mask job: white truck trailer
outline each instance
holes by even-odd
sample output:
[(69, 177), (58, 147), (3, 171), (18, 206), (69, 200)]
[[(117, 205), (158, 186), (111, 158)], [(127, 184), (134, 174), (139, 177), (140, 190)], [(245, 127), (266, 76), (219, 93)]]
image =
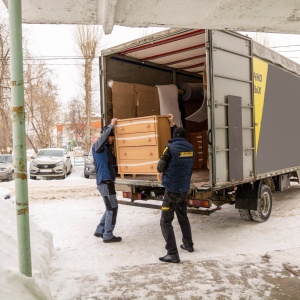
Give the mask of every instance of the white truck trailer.
[[(104, 125), (109, 124), (112, 117), (117, 117), (114, 111), (117, 107), (114, 96), (109, 87), (111, 81), (152, 86), (175, 84), (181, 94), (179, 98), (187, 92), (180, 88), (186, 84), (200, 84), (202, 101), (200, 108), (191, 116), (187, 116), (184, 105), (179, 104), (183, 126), (204, 134), (207, 144), (203, 150), (207, 152), (207, 160), (200, 169), (195, 169), (192, 178), (188, 205), (199, 211), (204, 207), (207, 214), (216, 210), (225, 203), (234, 204), (243, 219), (261, 222), (268, 220), (272, 209), (272, 192), (283, 191), (289, 187), (291, 178), (296, 178), (300, 167), (300, 144), (298, 124), (300, 109), (300, 66), (294, 62), (243, 35), (229, 31), (186, 29), (170, 29), (102, 51), (100, 59), (100, 73), (102, 120)], [(116, 182), (118, 189), (126, 192), (132, 200), (158, 198), (163, 191), (161, 184), (155, 176), (148, 178), (118, 178)], [(125, 99), (122, 105), (125, 110), (127, 105)]]

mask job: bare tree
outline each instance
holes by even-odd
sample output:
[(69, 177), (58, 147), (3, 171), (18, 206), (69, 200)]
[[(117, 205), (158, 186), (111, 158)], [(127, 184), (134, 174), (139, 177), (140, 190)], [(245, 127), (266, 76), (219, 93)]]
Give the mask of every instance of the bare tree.
[(27, 138), (33, 149), (37, 152), (38, 148), (50, 147), (53, 142), (52, 135), (59, 118), (59, 109), (60, 105), (57, 99), (57, 87), (52, 82), (49, 69), (46, 66), (42, 60), (36, 64), (27, 63), (24, 67), (25, 102), (25, 119), (27, 128), (26, 133)]
[(83, 58), (84, 62), (82, 68), (82, 72), (83, 84), (85, 109), (86, 125), (85, 140), (84, 138), (85, 143), (84, 147), (86, 152), (89, 151), (91, 144), (91, 122), (93, 91), (94, 90), (92, 80), (93, 82), (93, 62), (96, 57), (99, 56), (101, 40), (103, 36), (103, 31), (101, 26), (80, 25), (76, 27), (75, 37), (75, 41), (78, 48), (80, 54)]
[[(24, 57), (27, 57), (24, 61), (24, 77), (25, 109), (26, 133), (28, 141), (36, 152), (39, 147), (50, 146), (53, 136), (53, 130), (57, 124), (59, 104), (57, 100), (57, 88), (52, 82), (50, 73), (43, 61), (37, 64), (28, 62), (30, 58), (30, 54), (27, 49), (27, 39), (23, 37), (23, 41)], [(0, 5), (0, 57), (1, 61), (0, 68), (0, 149), (12, 146), (12, 130), (11, 107), (10, 78), (10, 57), (9, 38), (8, 19), (2, 16), (2, 8)]]
[(1, 61), (0, 68), (0, 120), (1, 118), (0, 127), (0, 149), (5, 149), (12, 146), (12, 133), (11, 110), (10, 84), (9, 55), (9, 35), (8, 26), (5, 20), (0, 20), (0, 57)]
[(68, 107), (68, 114), (65, 118), (69, 131), (72, 131), (78, 145), (83, 146), (85, 145), (86, 127), (85, 106), (85, 105), (84, 101), (79, 99), (80, 98), (74, 98), (69, 102)]

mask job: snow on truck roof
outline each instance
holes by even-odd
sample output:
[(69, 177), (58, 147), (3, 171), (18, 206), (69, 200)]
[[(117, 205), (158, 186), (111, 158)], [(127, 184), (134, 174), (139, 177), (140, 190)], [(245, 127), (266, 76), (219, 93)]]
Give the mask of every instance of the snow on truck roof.
[[(102, 50), (101, 56), (107, 56), (112, 54), (155, 64), (183, 71), (197, 75), (203, 75), (204, 66), (206, 59), (205, 34), (206, 30), (202, 29), (169, 29), (125, 43), (109, 48)], [(252, 41), (254, 55), (284, 68), (300, 76), (300, 65), (275, 51), (268, 48), (254, 41)]]

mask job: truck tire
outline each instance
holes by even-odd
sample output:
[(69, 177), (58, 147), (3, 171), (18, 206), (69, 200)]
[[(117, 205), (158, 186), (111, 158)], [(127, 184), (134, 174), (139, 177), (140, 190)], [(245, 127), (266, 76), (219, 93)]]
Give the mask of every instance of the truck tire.
[(244, 209), (239, 209), (239, 213), (242, 219), (246, 221), (253, 221), (252, 217), (250, 213), (250, 210)]
[(262, 185), (260, 196), (257, 202), (257, 209), (256, 211), (252, 210), (250, 210), (250, 214), (253, 220), (259, 222), (264, 222), (268, 220), (271, 214), (272, 206), (272, 193), (270, 187), (266, 185)]

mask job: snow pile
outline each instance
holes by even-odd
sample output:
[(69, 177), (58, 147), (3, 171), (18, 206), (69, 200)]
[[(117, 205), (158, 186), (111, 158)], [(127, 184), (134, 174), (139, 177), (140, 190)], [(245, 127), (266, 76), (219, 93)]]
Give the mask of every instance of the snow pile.
[[(201, 216), (197, 214), (189, 214), (192, 229), (195, 251), (191, 254), (179, 248), (181, 264), (163, 264), (157, 258), (166, 254), (165, 245), (160, 228), (160, 210), (120, 204), (115, 234), (123, 238), (121, 243), (107, 244), (92, 235), (105, 209), (104, 204), (96, 187), (96, 179), (84, 179), (83, 174), (83, 166), (75, 166), (73, 171), (65, 180), (28, 180), (30, 207), (32, 263), (33, 277), (29, 278), (19, 273), (18, 266), (16, 216), (14, 181), (0, 183), (1, 226), (0, 233), (1, 244), (0, 279), (0, 300), (39, 299), (71, 300), (78, 299), (90, 300), (95, 299), (231, 299), (299, 299), (300, 267), (299, 253), (300, 249), (300, 218), (299, 195), (300, 185), (292, 185), (288, 191), (273, 194), (273, 208), (271, 218), (266, 223), (246, 222), (240, 218), (238, 211), (229, 205), (224, 205), (221, 210), (209, 216)], [(182, 237), (178, 223), (175, 219), (173, 223), (178, 246)], [(53, 234), (53, 250), (52, 237), (48, 231)], [(120, 194), (117, 199), (123, 200)]]
[(39, 228), (38, 226), (31, 222), (30, 226), (31, 234), (31, 245), (32, 277), (28, 277), (19, 272), (18, 247), (17, 236), (16, 213), (15, 204), (11, 203), (14, 200), (9, 190), (0, 187), (0, 220), (1, 218), (0, 235), (1, 244), (0, 253), (1, 260), (0, 269), (0, 300), (12, 299), (33, 300), (51, 299), (51, 297), (48, 280), (49, 274), (49, 267), (51, 256), (53, 250), (52, 235), (48, 232)]

